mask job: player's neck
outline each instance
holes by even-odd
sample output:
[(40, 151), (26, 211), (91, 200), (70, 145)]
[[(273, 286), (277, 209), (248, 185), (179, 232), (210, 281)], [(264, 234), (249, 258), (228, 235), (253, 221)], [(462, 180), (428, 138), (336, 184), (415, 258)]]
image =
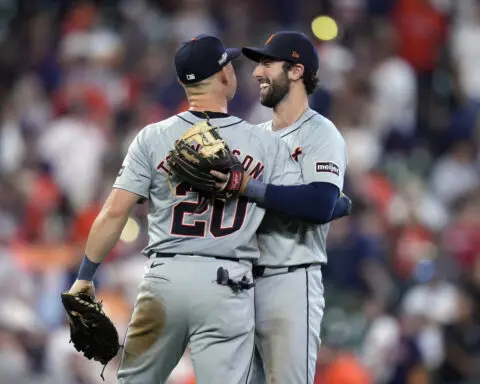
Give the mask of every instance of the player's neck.
[(227, 100), (219, 98), (213, 98), (210, 94), (209, 96), (199, 95), (189, 96), (189, 110), (201, 112), (206, 111), (215, 112), (228, 113)]
[(308, 97), (304, 91), (305, 90), (296, 90), (292, 89), (289, 93), (277, 106), (273, 108), (272, 130), (276, 131), (290, 126), (298, 120), (305, 112), (309, 108)]

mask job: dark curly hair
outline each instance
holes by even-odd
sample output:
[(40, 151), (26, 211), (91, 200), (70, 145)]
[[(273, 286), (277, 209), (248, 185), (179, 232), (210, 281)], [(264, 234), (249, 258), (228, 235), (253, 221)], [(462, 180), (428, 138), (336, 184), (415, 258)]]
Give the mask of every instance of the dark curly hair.
[[(304, 69), (304, 73), (302, 77), (305, 88), (307, 95), (309, 95), (313, 93), (317, 88), (319, 80), (317, 76), (317, 75), (306, 69)], [(283, 65), (283, 70), (286, 74), (295, 64), (294, 63), (287, 61), (285, 61)]]

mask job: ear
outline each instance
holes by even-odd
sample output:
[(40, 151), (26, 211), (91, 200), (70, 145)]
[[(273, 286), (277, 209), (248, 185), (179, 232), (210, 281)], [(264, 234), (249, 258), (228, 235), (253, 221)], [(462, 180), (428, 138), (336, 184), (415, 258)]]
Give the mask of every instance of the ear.
[(289, 76), (290, 80), (294, 81), (298, 80), (302, 78), (304, 73), (304, 66), (301, 64), (294, 64), (289, 71)]
[(227, 66), (224, 66), (220, 72), (220, 74), (219, 78), (221, 82), (223, 85), (227, 85), (228, 83), (228, 81)]

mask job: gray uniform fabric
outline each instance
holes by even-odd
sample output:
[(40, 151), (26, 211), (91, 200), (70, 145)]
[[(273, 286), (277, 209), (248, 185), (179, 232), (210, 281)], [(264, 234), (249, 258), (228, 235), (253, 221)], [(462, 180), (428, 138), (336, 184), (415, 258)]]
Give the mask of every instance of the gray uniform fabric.
[[(300, 167), (304, 183), (321, 182), (328, 182), (335, 185), (342, 191), (347, 161), (344, 139), (330, 120), (309, 109), (291, 126), (275, 132), (271, 132), (271, 122), (264, 123), (261, 127), (286, 142), (290, 149), (291, 155), (297, 160)], [(259, 230), (258, 240), (261, 253), (261, 257), (258, 263), (265, 266), (280, 266), (327, 261), (326, 250), (326, 239), (330, 224), (318, 225), (311, 225), (304, 222), (294, 221), (268, 211)]]
[[(245, 276), (252, 282), (251, 263), (259, 257), (256, 233), (265, 213), (263, 209), (243, 198), (229, 202), (210, 205), (202, 212), (194, 213), (199, 201), (198, 194), (190, 191), (169, 173), (166, 158), (176, 139), (182, 136), (188, 127), (202, 120), (189, 111), (143, 128), (133, 141), (114, 186), (137, 194), (149, 202), (149, 243), (142, 252), (149, 258), (125, 341), (125, 346), (118, 374), (119, 383), (126, 384), (164, 383), (189, 344), (198, 384), (235, 384), (246, 383), (250, 370), (253, 347), (254, 325), (254, 289), (245, 289), (235, 292), (231, 287), (218, 284), (216, 280), (219, 267), (225, 268), (232, 279), (238, 281)], [(210, 119), (212, 125), (219, 127), (220, 133), (253, 178), (276, 184), (296, 184), (301, 182), (298, 166), (290, 157), (288, 148), (282, 141), (236, 117)]]
[[(263, 276), (256, 278), (255, 297), (256, 343), (257, 348), (251, 384), (269, 383), (282, 384), (313, 384), (316, 362), (320, 344), (320, 328), (325, 304), (320, 263), (326, 263), (326, 241), (329, 225), (314, 225), (294, 220), (268, 211), (257, 235), (261, 254), (257, 264), (265, 267)], [(292, 126), (271, 133), (285, 141), (289, 145), (291, 156), (300, 164), (303, 183), (320, 182), (328, 182), (336, 185), (342, 191), (344, 175), (347, 163), (344, 140), (332, 122), (309, 108)], [(260, 125), (264, 129), (271, 132), (271, 121)], [(288, 266), (295, 271), (288, 272)]]

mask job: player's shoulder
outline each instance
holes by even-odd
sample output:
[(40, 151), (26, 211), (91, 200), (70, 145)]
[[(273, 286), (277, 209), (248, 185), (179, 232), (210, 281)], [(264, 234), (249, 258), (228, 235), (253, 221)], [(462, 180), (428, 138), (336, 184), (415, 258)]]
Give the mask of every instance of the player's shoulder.
[(268, 121), (257, 124), (256, 123), (256, 127), (264, 131), (271, 131), (272, 124), (272, 120), (270, 120)]
[(178, 136), (178, 131), (184, 130), (189, 124), (181, 120), (178, 115), (174, 115), (167, 118), (147, 125), (140, 130), (138, 134), (146, 143), (156, 144), (160, 141), (167, 140), (170, 136), (174, 137)]
[(262, 145), (270, 149), (273, 145), (275, 147), (282, 146), (288, 146), (279, 136), (274, 134), (268, 126), (266, 128), (264, 124), (268, 124), (270, 122), (265, 122), (267, 123), (257, 124), (253, 125), (253, 130), (260, 145)]
[(271, 120), (265, 122), (256, 124), (250, 123), (249, 122), (250, 128), (255, 136), (261, 138), (269, 138), (266, 140), (272, 140), (273, 136), (271, 130)]
[(249, 147), (250, 149), (264, 158), (268, 158), (277, 154), (283, 147), (288, 148), (287, 144), (279, 137), (275, 135), (270, 131), (263, 129), (256, 124), (254, 124), (244, 121), (236, 132), (241, 138), (240, 142), (244, 143), (244, 145)]
[(336, 126), (331, 120), (317, 112), (313, 111), (312, 115), (305, 123), (304, 129), (309, 137), (318, 137), (324, 140), (332, 140), (342, 142), (344, 142), (344, 139), (341, 133)]
[(168, 129), (177, 124), (178, 124), (179, 120), (179, 116), (178, 115), (174, 115), (172, 116), (167, 118), (163, 120), (149, 124), (142, 129), (146, 132), (144, 134), (155, 133), (168, 130)]
[(325, 132), (325, 133), (337, 135), (341, 135), (337, 127), (331, 120), (317, 112), (313, 111), (311, 118), (307, 122), (306, 126), (315, 131)]
[(265, 123), (259, 124), (255, 124), (248, 122), (244, 120), (242, 127), (242, 135), (248, 132), (254, 140), (260, 144), (272, 142), (276, 142), (275, 136), (268, 130), (262, 125)]
[(166, 119), (146, 125), (138, 131), (132, 136), (131, 146), (131, 150), (139, 150), (147, 152), (155, 152), (160, 149), (168, 147), (170, 144), (169, 134), (166, 133), (170, 131), (169, 129), (175, 122), (175, 115)]

